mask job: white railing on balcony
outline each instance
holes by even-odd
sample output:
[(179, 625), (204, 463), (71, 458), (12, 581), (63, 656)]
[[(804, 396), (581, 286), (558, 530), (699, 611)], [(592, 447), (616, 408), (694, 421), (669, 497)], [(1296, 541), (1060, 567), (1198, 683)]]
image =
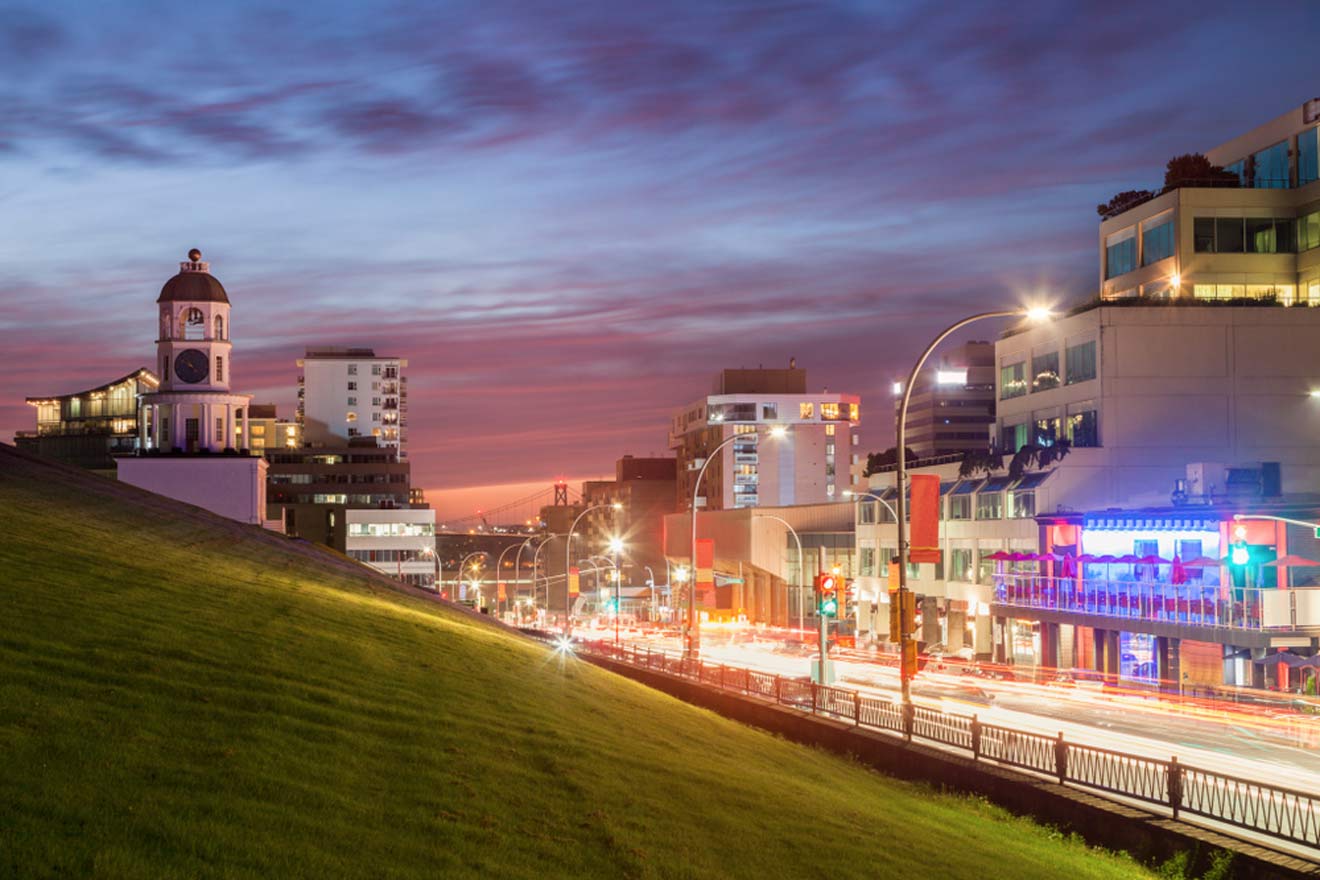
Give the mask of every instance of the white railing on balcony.
[(1278, 630), (1320, 628), (1320, 586), (1289, 589), (1228, 587), (1215, 583), (1170, 584), (1165, 582), (1135, 580), (1115, 581), (1086, 578), (1059, 578), (1031, 573), (995, 573), (994, 578), (994, 601), (1003, 605), (1157, 622), (1251, 630)]

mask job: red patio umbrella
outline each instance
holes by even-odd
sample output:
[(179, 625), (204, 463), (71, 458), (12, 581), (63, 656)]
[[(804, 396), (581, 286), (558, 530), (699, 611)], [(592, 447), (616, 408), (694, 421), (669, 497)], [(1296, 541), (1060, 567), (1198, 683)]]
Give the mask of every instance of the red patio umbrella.
[(1288, 554), (1270, 562), (1265, 563), (1263, 567), (1320, 567), (1320, 562), (1296, 555)]
[(1179, 585), (1186, 584), (1188, 580), (1188, 576), (1185, 568), (1179, 555), (1175, 554), (1172, 561), (1172, 567), (1170, 580), (1173, 585)]
[(1201, 556), (1183, 563), (1185, 567), (1190, 568), (1213, 567), (1217, 567), (1222, 565), (1222, 560), (1205, 556)]
[(1076, 578), (1078, 573), (1077, 562), (1077, 557), (1069, 555), (1065, 555), (1062, 560), (1060, 577), (1069, 579)]
[(1006, 561), (1015, 560), (1017, 554), (1011, 554), (1006, 551), (1000, 550), (983, 557), (985, 560), (996, 561)]

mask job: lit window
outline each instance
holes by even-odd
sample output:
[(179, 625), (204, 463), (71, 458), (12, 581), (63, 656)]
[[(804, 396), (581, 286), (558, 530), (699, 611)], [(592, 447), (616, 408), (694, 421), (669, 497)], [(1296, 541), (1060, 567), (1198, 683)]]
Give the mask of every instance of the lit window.
[(1028, 385), (1026, 374), (1026, 365), (1023, 360), (1016, 363), (1001, 366), (1000, 377), (1000, 399), (1005, 400), (1027, 395)]
[(825, 426), (825, 432), (827, 436), (834, 436), (836, 432), (836, 425), (830, 424)]
[(346, 422), (351, 423), (356, 422), (357, 418), (357, 413), (352, 411), (347, 413), (345, 418)]
[(851, 421), (860, 421), (860, 405), (856, 403), (851, 403), (849, 406), (849, 417)]
[(1066, 369), (1065, 380), (1066, 384), (1070, 385), (1096, 378), (1096, 343), (1094, 339), (1074, 345), (1068, 346), (1065, 351), (1065, 365)]
[(800, 404), (800, 418), (805, 419), (810, 419), (814, 418), (814, 404), (810, 402), (804, 402)]
[(840, 407), (838, 403), (830, 402), (822, 402), (820, 407), (821, 411), (821, 418), (834, 420), (839, 418), (840, 412)]

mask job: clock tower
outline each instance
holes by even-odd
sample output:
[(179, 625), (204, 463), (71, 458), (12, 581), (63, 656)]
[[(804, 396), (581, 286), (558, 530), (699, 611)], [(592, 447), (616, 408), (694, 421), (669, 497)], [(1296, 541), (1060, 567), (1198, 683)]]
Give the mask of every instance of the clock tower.
[(143, 447), (164, 452), (219, 452), (235, 447), (239, 435), (246, 443), (249, 396), (230, 393), (231, 350), (230, 303), (223, 285), (209, 272), (209, 263), (201, 261), (201, 252), (194, 248), (180, 265), (180, 272), (165, 283), (157, 300), (159, 321), (156, 366), (161, 382), (157, 392), (142, 396), (145, 419), (139, 421), (149, 433)]

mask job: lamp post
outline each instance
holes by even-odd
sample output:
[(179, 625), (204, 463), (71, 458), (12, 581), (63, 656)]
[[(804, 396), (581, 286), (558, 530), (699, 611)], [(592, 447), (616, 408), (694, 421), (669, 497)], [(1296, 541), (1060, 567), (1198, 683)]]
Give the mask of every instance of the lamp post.
[(421, 552), (424, 557), (429, 556), (433, 558), (435, 565), (435, 589), (438, 595), (442, 595), (442, 567), (438, 550), (434, 547), (424, 547)]
[[(702, 479), (711, 461), (727, 446), (747, 435), (735, 433), (711, 450), (703, 462), (694, 481), (690, 510), (691, 528), (691, 585), (687, 589), (687, 607), (685, 643), (685, 656), (694, 657), (699, 653), (699, 630), (695, 598), (697, 579), (697, 559), (696, 555), (697, 533), (697, 500)], [(787, 430), (786, 426), (778, 425), (768, 431), (769, 436), (777, 439), (786, 436)]]
[(654, 626), (656, 615), (656, 587), (654, 573), (650, 566), (644, 565), (643, 567), (648, 573), (648, 579), (647, 583), (650, 592), (651, 606), (651, 615), (650, 622)]
[(804, 585), (804, 569), (805, 563), (801, 540), (797, 532), (788, 521), (776, 515), (764, 513), (755, 513), (753, 518), (764, 518), (774, 520), (785, 526), (792, 535), (797, 545), (798, 557), (797, 587), (798, 597), (798, 618), (799, 630), (805, 630), (804, 599), (803, 593)]
[[(893, 506), (882, 497), (871, 492), (858, 492), (851, 490), (844, 490), (842, 494), (846, 497), (851, 497), (857, 499), (866, 498), (870, 498), (880, 503), (897, 519), (897, 513)], [(873, 641), (875, 637), (875, 624), (873, 619), (871, 632)]]
[[(684, 566), (678, 566), (674, 571), (670, 582), (676, 582), (680, 585), (680, 589), (685, 591), (689, 576), (688, 569)], [(673, 613), (673, 594), (671, 589), (671, 604), (670, 609)]]
[(572, 634), (570, 600), (570, 557), (572, 536), (580, 520), (589, 513), (595, 510), (609, 508), (617, 511), (622, 509), (622, 503), (615, 502), (595, 505), (585, 508), (575, 519), (566, 536), (565, 553), (565, 636), (570, 639)]
[[(535, 535), (527, 538), (519, 544), (517, 553), (515, 555), (515, 575), (514, 582), (517, 583), (521, 570), (521, 556), (524, 549), (534, 540)], [(535, 568), (533, 572), (532, 596), (533, 602), (535, 598)], [(523, 619), (524, 615), (520, 613), (518, 618)]]
[[(483, 550), (470, 552), (462, 558), (457, 568), (456, 577), (456, 589), (461, 587), (464, 567), (469, 559), (479, 556), (485, 556), (490, 559), (490, 554)], [(480, 603), (478, 598), (478, 610), (480, 610)], [(479, 585), (478, 587), (478, 597), (479, 595)]]
[(608, 546), (613, 556), (613, 569), (612, 574), (615, 590), (614, 614), (615, 646), (619, 646), (620, 640), (621, 596), (621, 572), (619, 566), (619, 557), (624, 547), (622, 539), (616, 536), (610, 539)]
[[(542, 549), (549, 545), (552, 539), (559, 536), (555, 533), (548, 533), (539, 545), (534, 553), (532, 578), (533, 582), (533, 603), (535, 602), (536, 594), (536, 575), (539, 569), (539, 557)], [(550, 587), (548, 573), (545, 577), (545, 589), (546, 593), (545, 612), (548, 617), (550, 606)]]
[[(496, 613), (499, 614), (499, 587), (503, 560), (508, 551), (516, 545), (508, 544), (501, 552), (498, 558), (496, 569)], [(521, 544), (517, 545), (520, 551), (527, 542), (524, 540)], [(515, 569), (515, 581), (517, 572)]]
[[(903, 387), (896, 425), (896, 485), (897, 493), (895, 514), (897, 523), (898, 561), (898, 597), (901, 610), (907, 594), (907, 570), (909, 550), (906, 532), (907, 475), (906, 470), (906, 419), (912, 390), (921, 369), (934, 349), (950, 335), (963, 327), (981, 320), (1009, 317), (1027, 317), (1036, 322), (1050, 318), (1049, 310), (1042, 308), (980, 313), (957, 321), (942, 332), (927, 346), (915, 363)], [(908, 641), (908, 634), (900, 627), (900, 673), (902, 702), (905, 709), (911, 706), (910, 688), (911, 674), (906, 661)]]

